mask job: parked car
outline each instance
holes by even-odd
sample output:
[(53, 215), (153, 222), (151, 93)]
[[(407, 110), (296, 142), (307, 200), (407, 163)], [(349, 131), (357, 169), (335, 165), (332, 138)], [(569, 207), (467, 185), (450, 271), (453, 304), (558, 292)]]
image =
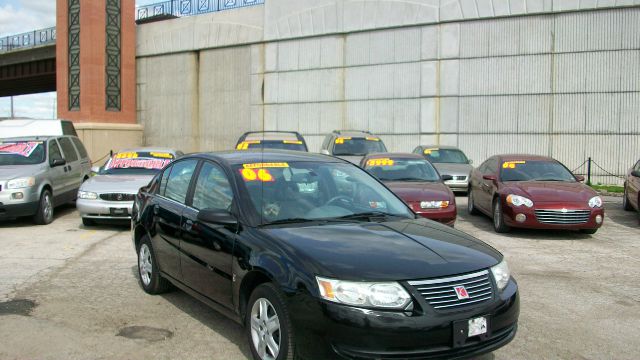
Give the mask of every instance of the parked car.
[(497, 155), (488, 159), (472, 172), (468, 196), (468, 210), (471, 215), (481, 212), (493, 218), (495, 232), (508, 232), (511, 227), (546, 229), (574, 229), (591, 234), (595, 233), (604, 221), (604, 210), (602, 200), (593, 189), (581, 183), (585, 178), (578, 176), (574, 176), (564, 165), (553, 158), (533, 155)]
[(451, 190), (444, 184), (443, 180), (451, 179), (449, 175), (441, 176), (431, 163), (418, 154), (389, 153), (378, 154), (365, 156), (362, 160), (360, 166), (381, 181), (393, 192), (398, 196), (418, 215), (451, 226), (455, 223), (457, 211), (456, 207), (455, 196)]
[(321, 150), (322, 154), (335, 156), (356, 164), (360, 163), (362, 157), (370, 153), (380, 153), (387, 152), (386, 147), (381, 139), (367, 131), (349, 130), (334, 130), (332, 133), (327, 135), (323, 142)]
[(242, 135), (238, 140), (236, 147), (237, 150), (262, 149), (278, 149), (303, 151), (307, 152), (308, 150), (306, 143), (302, 135), (296, 132), (278, 131), (257, 131), (255, 132), (248, 132)]
[(473, 169), (472, 160), (468, 159), (464, 152), (458, 148), (453, 146), (433, 145), (420, 145), (414, 149), (413, 153), (420, 154), (432, 163), (441, 174), (453, 177), (445, 182), (454, 192), (467, 192), (469, 185), (469, 177)]
[(58, 120), (22, 119), (8, 119), (0, 121), (0, 138), (9, 138), (31, 136), (29, 137), (42, 136), (57, 136), (66, 135), (77, 136), (75, 128), (72, 122), (67, 120)]
[(76, 205), (84, 225), (89, 226), (94, 225), (95, 220), (115, 220), (130, 219), (133, 201), (140, 187), (147, 185), (158, 172), (173, 160), (184, 154), (180, 151), (174, 149), (145, 147), (143, 148), (127, 149), (114, 154), (101, 168), (93, 168), (95, 175), (83, 183), (78, 192)]
[(628, 170), (624, 184), (624, 191), (623, 204), (624, 210), (631, 211), (635, 209), (638, 213), (640, 220), (640, 159), (633, 167)]
[(497, 250), (462, 232), (417, 216), (397, 197), (373, 177), (357, 166), (333, 157), (289, 151), (266, 150), (262, 152), (226, 152), (187, 155), (168, 166), (138, 193), (133, 207), (132, 238), (138, 257), (138, 269), (142, 287), (148, 294), (157, 294), (167, 290), (170, 283), (245, 326), (246, 337), (254, 359), (408, 358), (476, 356), (502, 347), (513, 339), (516, 333), (519, 308), (518, 286), (510, 275), (505, 259)]
[(29, 137), (9, 138), (0, 140), (0, 219), (10, 219), (25, 216), (33, 216), (34, 223), (42, 225), (53, 222), (54, 207), (74, 201), (79, 187), (90, 175), (91, 162), (86, 151), (80, 139), (74, 136), (63, 136), (49, 137)]

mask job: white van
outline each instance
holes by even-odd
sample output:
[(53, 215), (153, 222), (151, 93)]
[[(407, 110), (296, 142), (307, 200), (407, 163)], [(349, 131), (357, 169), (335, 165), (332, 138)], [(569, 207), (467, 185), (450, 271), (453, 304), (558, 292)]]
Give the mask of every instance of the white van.
[(75, 128), (72, 122), (67, 120), (51, 120), (29, 119), (9, 119), (0, 121), (0, 139), (4, 138), (38, 136), (57, 136), (66, 135), (77, 136)]

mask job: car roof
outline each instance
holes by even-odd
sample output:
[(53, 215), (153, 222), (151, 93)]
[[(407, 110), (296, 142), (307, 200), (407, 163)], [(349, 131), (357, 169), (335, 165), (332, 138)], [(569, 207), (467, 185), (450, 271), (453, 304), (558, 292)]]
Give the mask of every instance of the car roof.
[(379, 137), (367, 131), (355, 130), (334, 130), (333, 133), (339, 136), (354, 137), (374, 137), (378, 138)]
[(423, 156), (419, 154), (409, 153), (392, 152), (389, 152), (385, 153), (375, 153), (369, 154), (364, 157), (364, 159), (368, 159), (387, 158), (396, 159), (400, 158), (415, 159), (423, 160), (427, 161)]
[(182, 152), (179, 150), (170, 148), (160, 147), (138, 147), (136, 148), (130, 148), (122, 149), (113, 153), (134, 152), (166, 152), (176, 154)]
[(312, 153), (291, 150), (261, 149), (250, 150), (250, 149), (245, 151), (226, 151), (198, 153), (189, 154), (182, 158), (195, 157), (206, 158), (219, 161), (224, 162), (230, 165), (236, 165), (250, 163), (264, 163), (287, 162), (321, 162), (348, 163), (338, 158), (330, 156)]
[(242, 141), (256, 141), (254, 140), (271, 141), (287, 140), (294, 141), (302, 141), (303, 139), (299, 134), (295, 132), (277, 131), (266, 131), (262, 132), (254, 132), (244, 133)]
[(525, 160), (534, 161), (555, 161), (555, 159), (551, 158), (552, 157), (530, 154), (503, 154), (499, 155), (495, 155), (498, 157), (503, 161), (512, 161)]
[(72, 135), (53, 135), (51, 136), (28, 136), (18, 137), (4, 138), (0, 138), (0, 142), (21, 141), (44, 141), (61, 137), (76, 137)]
[(454, 149), (462, 151), (458, 147), (449, 145), (420, 145), (421, 147), (425, 148), (429, 148), (448, 149)]

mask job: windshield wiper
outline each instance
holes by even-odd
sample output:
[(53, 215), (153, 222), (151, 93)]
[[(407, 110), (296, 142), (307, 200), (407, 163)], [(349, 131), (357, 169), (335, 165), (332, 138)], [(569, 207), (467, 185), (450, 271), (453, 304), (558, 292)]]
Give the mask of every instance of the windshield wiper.
[(551, 181), (564, 182), (567, 180), (557, 179), (541, 178), (537, 179), (533, 179), (533, 181)]
[(287, 219), (282, 219), (276, 220), (262, 224), (263, 225), (272, 225), (283, 224), (302, 223), (318, 221), (316, 219), (300, 218), (285, 218)]
[(423, 182), (430, 181), (428, 180), (417, 178), (405, 177), (407, 178), (390, 179), (386, 181), (418, 181)]
[(368, 212), (358, 213), (342, 216), (334, 218), (334, 219), (339, 220), (356, 220), (363, 219), (369, 221), (373, 218), (378, 217), (385, 217), (383, 218), (392, 217), (397, 217), (401, 215), (398, 215), (394, 214), (378, 211), (371, 211), (373, 212)]

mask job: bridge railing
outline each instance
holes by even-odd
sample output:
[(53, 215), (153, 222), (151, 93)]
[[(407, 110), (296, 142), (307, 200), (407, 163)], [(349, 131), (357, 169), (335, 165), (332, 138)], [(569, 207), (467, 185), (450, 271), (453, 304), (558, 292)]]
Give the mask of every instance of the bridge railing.
[(171, 15), (179, 17), (190, 16), (207, 13), (237, 8), (262, 4), (264, 4), (264, 0), (168, 0), (144, 6), (140, 6), (136, 8), (136, 20), (142, 20), (156, 16)]
[(0, 53), (6, 52), (22, 48), (26, 48), (55, 43), (56, 37), (56, 28), (54, 27), (44, 29), (36, 30), (19, 34), (12, 35), (0, 38)]

